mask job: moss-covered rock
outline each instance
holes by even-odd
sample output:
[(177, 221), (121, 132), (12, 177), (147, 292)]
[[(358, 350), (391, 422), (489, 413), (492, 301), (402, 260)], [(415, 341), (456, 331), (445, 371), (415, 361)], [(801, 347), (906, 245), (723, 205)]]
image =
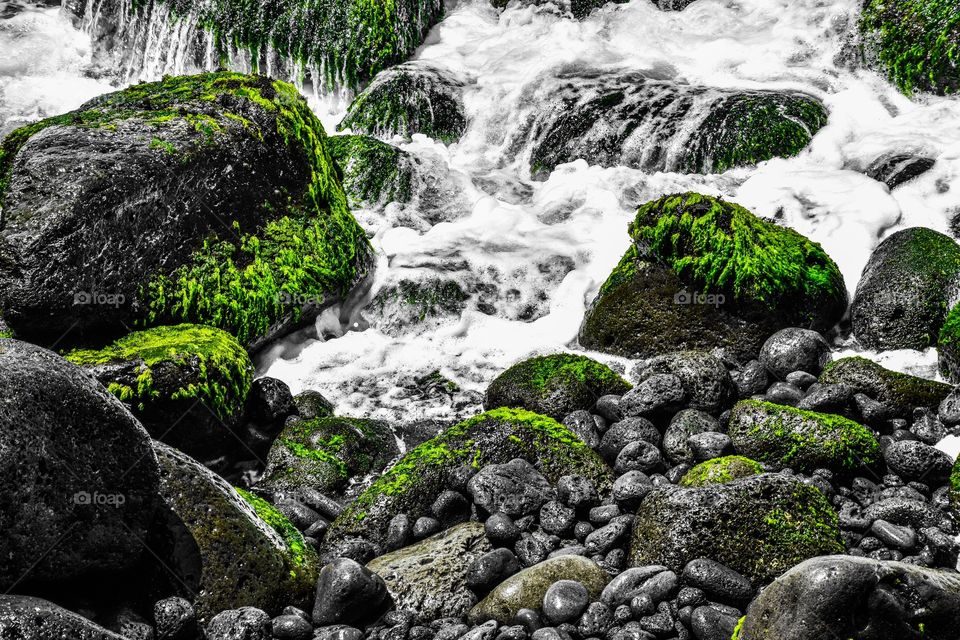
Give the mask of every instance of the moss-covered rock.
[(466, 307), (469, 297), (458, 282), (449, 279), (437, 278), (429, 278), (424, 280), (401, 279), (395, 284), (386, 286), (378, 292), (362, 314), (373, 326), (391, 336), (436, 326), (442, 322), (459, 318)]
[(726, 483), (694, 488), (668, 487), (657, 488), (647, 495), (637, 511), (629, 554), (630, 566), (662, 564), (679, 573), (689, 561), (698, 558), (708, 558), (722, 563), (759, 583), (769, 582), (791, 567), (810, 557), (842, 552), (837, 515), (820, 490), (793, 477), (774, 474), (762, 474)]
[(732, 455), (713, 459), (698, 464), (691, 469), (681, 478), (680, 485), (686, 487), (698, 487), (731, 482), (738, 479), (763, 474), (763, 466), (759, 463), (746, 457), (737, 455)]
[(478, 468), (490, 464), (504, 464), (516, 458), (522, 458), (533, 464), (550, 482), (556, 482), (562, 475), (579, 474), (591, 480), (604, 492), (611, 487), (610, 469), (597, 454), (567, 428), (551, 418), (520, 409), (501, 408), (484, 413), (453, 426), (434, 438), (411, 450), (354, 500), (332, 524), (327, 534), (326, 543), (333, 547), (352, 539), (362, 539), (379, 545), (385, 540), (388, 524), (395, 515), (403, 513), (414, 519), (428, 514), (433, 501), (447, 486), (447, 474), (465, 464)]
[(170, 583), (177, 590), (187, 589), (186, 597), (191, 598), (201, 623), (223, 610), (252, 605), (276, 616), (285, 606), (292, 605), (306, 609), (315, 589), (319, 568), (316, 555), (293, 525), (268, 503), (246, 492), (238, 492), (221, 478), (179, 451), (160, 443), (154, 443), (161, 468), (161, 496), (168, 508), (166, 519), (158, 522), (151, 547), (164, 563), (165, 571), (172, 571), (177, 578)]
[(331, 156), (341, 168), (343, 185), (352, 206), (383, 206), (391, 202), (408, 203), (412, 200), (415, 163), (413, 156), (397, 147), (380, 141), (373, 137), (361, 135), (342, 135), (328, 138), (325, 144)]
[(925, 349), (936, 344), (947, 314), (950, 291), (960, 277), (960, 246), (950, 237), (927, 228), (909, 228), (897, 232), (886, 239), (875, 249), (861, 276), (850, 311), (854, 334), (863, 347), (880, 350), (903, 349)]
[(769, 335), (787, 326), (826, 331), (844, 315), (848, 296), (839, 269), (822, 248), (795, 231), (760, 218), (739, 206), (710, 196), (688, 193), (667, 196), (643, 205), (628, 230), (633, 243), (601, 288), (580, 329), (580, 342), (585, 347), (629, 357), (645, 357), (686, 349), (724, 349), (731, 358), (745, 361), (755, 357)]
[(780, 467), (789, 467), (799, 471), (810, 472), (818, 468), (826, 468), (836, 472), (851, 472), (878, 462), (881, 457), (880, 445), (872, 431), (856, 422), (841, 416), (804, 410), (757, 400), (743, 400), (733, 407), (729, 422), (729, 435), (738, 453), (759, 461)]
[(491, 382), (487, 389), (484, 405), (487, 410), (499, 407), (512, 407), (525, 409), (561, 420), (574, 411), (590, 409), (601, 396), (609, 394), (624, 395), (632, 386), (605, 365), (585, 356), (562, 353), (530, 358), (513, 365)]
[(776, 157), (793, 157), (805, 148), (817, 131), (827, 123), (828, 113), (821, 102), (808, 94), (779, 91), (736, 91), (683, 84), (672, 80), (655, 79), (641, 73), (613, 74), (576, 72), (556, 78), (546, 78), (532, 90), (530, 122), (521, 124), (511, 149), (530, 148), (529, 163), (532, 178), (545, 180), (558, 165), (580, 159), (602, 167), (627, 166), (648, 171), (672, 171), (684, 173), (720, 173), (729, 169), (752, 165)]
[(955, 0), (867, 0), (864, 4), (861, 16), (860, 26), (867, 42), (868, 53), (876, 57), (891, 79), (904, 93), (931, 92), (943, 95), (956, 93), (960, 88), (960, 8)]
[(462, 99), (463, 82), (443, 68), (422, 62), (412, 62), (396, 66), (379, 74), (374, 80), (351, 104), (347, 114), (338, 127), (339, 131), (349, 129), (356, 133), (363, 133), (387, 139), (398, 136), (409, 139), (415, 132), (446, 143), (456, 142), (465, 131), (467, 122)]
[(65, 355), (66, 359), (85, 368), (112, 393), (128, 404), (152, 436), (192, 455), (222, 454), (224, 447), (236, 444), (229, 431), (239, 421), (252, 382), (253, 366), (246, 351), (233, 336), (221, 330), (203, 326), (184, 324), (170, 327), (158, 327), (132, 333), (99, 350), (74, 350)]
[(355, 88), (378, 72), (406, 59), (422, 44), (430, 28), (443, 17), (442, 0), (396, 0), (389, 2), (371, 2), (367, 0), (281, 0), (251, 3), (238, 0), (140, 0), (130, 3), (113, 0), (76, 0), (66, 4), (78, 21), (88, 12), (94, 18), (87, 26), (92, 33), (103, 66), (116, 66), (120, 59), (135, 54), (124, 47), (141, 45), (158, 21), (181, 33), (183, 40), (198, 43), (187, 55), (194, 69), (208, 68), (210, 44), (219, 65), (254, 69), (265, 73), (268, 69), (284, 79), (309, 74), (313, 82), (323, 88)]
[(940, 403), (953, 390), (950, 385), (888, 370), (873, 361), (860, 357), (845, 357), (829, 363), (824, 369), (819, 378), (819, 382), (825, 384), (844, 384), (855, 393), (862, 393), (887, 406), (897, 417), (912, 418), (913, 410), (918, 407), (928, 408), (936, 411)]
[(949, 479), (949, 487), (948, 492), (949, 504), (955, 519), (960, 519), (960, 457), (953, 466)]
[(960, 302), (951, 308), (940, 331), (937, 344), (939, 367), (942, 374), (954, 383), (960, 382)]
[(295, 420), (288, 422), (271, 447), (267, 459), (267, 466), (257, 488), (269, 492), (288, 492), (306, 486), (328, 495), (341, 495), (349, 481), (354, 480), (356, 490), (364, 488), (363, 477), (371, 473), (380, 471), (400, 453), (391, 425), (379, 421), (340, 417), (322, 417), (308, 420)]
[(9, 134), (0, 147), (0, 196), (4, 225), (0, 235), (0, 300), (5, 321), (19, 334), (39, 342), (57, 340), (103, 342), (134, 325), (147, 326), (188, 322), (223, 328), (251, 348), (310, 322), (323, 307), (338, 301), (366, 274), (372, 258), (368, 241), (348, 209), (335, 166), (324, 148), (324, 128), (292, 85), (265, 78), (232, 73), (210, 73), (141, 84), (97, 98), (73, 112), (28, 125)]

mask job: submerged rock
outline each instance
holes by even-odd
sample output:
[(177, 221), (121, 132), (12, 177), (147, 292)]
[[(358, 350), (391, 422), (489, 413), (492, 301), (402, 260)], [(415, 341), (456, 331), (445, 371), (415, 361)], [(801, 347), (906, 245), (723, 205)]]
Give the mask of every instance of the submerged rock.
[(391, 202), (408, 203), (413, 197), (413, 186), (416, 163), (414, 156), (394, 146), (365, 135), (341, 135), (327, 138), (325, 145), (331, 156), (343, 171), (343, 185), (352, 206), (371, 205), (384, 205)]
[(925, 349), (936, 344), (949, 310), (951, 291), (960, 281), (960, 246), (949, 237), (927, 228), (910, 228), (896, 232), (877, 246), (864, 270), (851, 306), (851, 320), (854, 334), (864, 348), (879, 350), (908, 349)]
[(839, 269), (819, 245), (790, 229), (757, 217), (742, 207), (708, 196), (689, 193), (668, 196), (641, 206), (629, 230), (633, 242), (586, 313), (578, 338), (584, 347), (627, 357), (646, 357), (684, 349), (723, 349), (728, 357), (744, 362), (757, 356), (764, 341), (778, 329), (792, 326), (826, 332), (841, 318), (846, 308), (847, 294)]
[(829, 556), (810, 559), (793, 568), (767, 587), (751, 604), (735, 638), (739, 640), (819, 640), (823, 638), (849, 638), (855, 640), (912, 640), (918, 638), (933, 640), (950, 640), (956, 637), (960, 618), (960, 576), (954, 572), (930, 569), (904, 563), (846, 556)]
[(253, 374), (253, 366), (245, 349), (229, 333), (209, 327), (185, 324), (171, 327), (160, 327), (132, 333), (102, 349), (73, 350), (65, 355), (68, 360), (85, 368), (112, 393), (129, 405), (151, 435), (191, 455), (216, 457), (238, 444), (231, 431), (242, 417)]
[(655, 489), (646, 496), (637, 511), (629, 554), (631, 566), (663, 565), (679, 573), (690, 560), (705, 558), (719, 562), (757, 582), (768, 582), (799, 562), (814, 556), (842, 552), (837, 515), (820, 490), (792, 477), (770, 474), (762, 474), (722, 484), (715, 484), (696, 488), (664, 487)]
[(585, 356), (570, 354), (553, 354), (526, 359), (510, 367), (491, 382), (487, 389), (484, 404), (485, 408), (510, 407), (525, 409), (561, 420), (574, 411), (590, 409), (600, 397), (609, 394), (622, 395), (630, 389), (630, 385), (607, 366)]
[(930, 170), (936, 164), (934, 159), (911, 154), (887, 154), (878, 158), (868, 166), (865, 172), (867, 176), (887, 185), (891, 190), (917, 177)]
[(77, 110), (17, 129), (5, 138), (0, 149), (0, 201), (4, 214), (0, 237), (0, 301), (5, 322), (26, 340), (54, 341), (68, 333), (66, 343), (105, 342), (130, 326), (189, 322), (217, 327), (232, 333), (245, 346), (255, 348), (280, 335), (311, 324), (321, 309), (341, 300), (369, 269), (372, 253), (364, 233), (350, 213), (334, 165), (323, 146), (324, 128), (294, 86), (265, 78), (225, 72), (170, 78), (98, 97)]
[(338, 128), (389, 139), (397, 135), (408, 139), (414, 134), (419, 133), (446, 143), (456, 142), (465, 131), (467, 123), (462, 97), (464, 82), (447, 69), (436, 65), (418, 61), (398, 65), (380, 73), (366, 89), (356, 97)]
[(82, 370), (52, 352), (16, 340), (0, 339), (0, 497), (0, 589), (20, 588), (124, 571), (136, 565), (144, 550), (142, 542), (154, 517), (159, 471), (148, 434), (124, 406)]

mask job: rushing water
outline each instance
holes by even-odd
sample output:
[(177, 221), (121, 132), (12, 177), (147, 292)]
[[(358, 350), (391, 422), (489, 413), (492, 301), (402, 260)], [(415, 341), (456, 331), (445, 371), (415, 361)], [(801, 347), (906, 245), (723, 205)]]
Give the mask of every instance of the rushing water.
[[(681, 12), (662, 12), (647, 0), (607, 6), (579, 23), (553, 7), (512, 7), (500, 13), (483, 0), (448, 3), (447, 15), (414, 57), (442, 66), (464, 80), (469, 129), (460, 142), (447, 147), (420, 136), (399, 145), (423, 160), (437, 186), (432, 198), (400, 208), (356, 212), (380, 255), (372, 294), (400, 280), (454, 280), (474, 296), (460, 317), (390, 329), (343, 330), (333, 310), (317, 321), (326, 340), (289, 339), (260, 356), (260, 371), (287, 381), (294, 391), (316, 388), (336, 402), (340, 413), (402, 419), (449, 417), (472, 410), (487, 382), (501, 369), (532, 353), (576, 348), (576, 334), (586, 308), (627, 245), (626, 226), (638, 204), (665, 193), (688, 190), (720, 195), (787, 224), (821, 243), (840, 266), (851, 294), (871, 251), (883, 237), (902, 227), (922, 225), (947, 233), (960, 210), (960, 189), (952, 183), (960, 170), (960, 99), (928, 97), (909, 101), (879, 75), (856, 64), (856, 0), (698, 0)], [(529, 118), (570, 74), (640, 75), (660, 81), (721, 90), (777, 89), (803, 92), (821, 99), (830, 112), (829, 122), (800, 156), (707, 176), (589, 165), (584, 159), (560, 166), (544, 180), (532, 180), (528, 169), (529, 141), (516, 142)], [(189, 23), (174, 23), (158, 12), (145, 24), (125, 23), (133, 45), (109, 76), (91, 66), (91, 40), (55, 8), (28, 8), (0, 21), (0, 132), (33, 118), (67, 110), (114, 84), (194, 70), (185, 50), (199, 42)], [(932, 171), (892, 191), (861, 172), (880, 155), (911, 152), (937, 159)], [(307, 85), (304, 92), (330, 132), (345, 112), (344, 96), (322, 97)], [(930, 352), (876, 355), (888, 366), (934, 376)], [(463, 389), (453, 394), (425, 391), (418, 379), (437, 369)], [(281, 74), (310, 81), (310, 69), (287, 69)], [(360, 310), (349, 329), (367, 326)], [(88, 12), (86, 26), (98, 17)]]

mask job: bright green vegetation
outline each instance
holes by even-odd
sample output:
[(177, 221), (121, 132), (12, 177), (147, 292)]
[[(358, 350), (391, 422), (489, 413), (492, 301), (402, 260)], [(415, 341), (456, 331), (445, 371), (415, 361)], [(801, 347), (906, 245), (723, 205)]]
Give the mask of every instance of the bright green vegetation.
[(406, 64), (397, 66), (382, 73), (353, 101), (345, 118), (338, 126), (338, 130), (349, 129), (356, 133), (363, 133), (383, 138), (391, 138), (396, 135), (409, 139), (415, 132), (448, 144), (455, 142), (465, 133), (467, 123), (461, 96), (462, 85), (460, 81), (437, 69), (423, 65)]
[(566, 474), (580, 474), (593, 481), (601, 491), (609, 490), (612, 482), (609, 469), (598, 454), (566, 427), (551, 418), (521, 409), (499, 408), (476, 416), (447, 429), (439, 435), (406, 453), (398, 462), (388, 469), (345, 510), (328, 531), (328, 541), (356, 536), (377, 540), (384, 536), (390, 519), (398, 513), (405, 513), (414, 518), (427, 514), (433, 501), (446, 486), (448, 472), (467, 464), (478, 469), (487, 464), (503, 464), (517, 458), (522, 458), (532, 463), (553, 483)]
[[(670, 267), (680, 278), (705, 292), (730, 295), (739, 302), (756, 302), (774, 310), (794, 309), (799, 316), (813, 315), (808, 307), (810, 301), (835, 301), (838, 307), (846, 307), (846, 290), (840, 270), (821, 247), (793, 230), (761, 219), (738, 205), (694, 192), (667, 196), (643, 205), (628, 230), (635, 243), (649, 248), (655, 257)], [(810, 316), (808, 323), (823, 320)]]
[(690, 173), (721, 173), (731, 168), (751, 165), (775, 157), (793, 157), (807, 146), (815, 133), (827, 123), (828, 114), (822, 103), (811, 97), (798, 94), (758, 92), (736, 94), (719, 102), (698, 129), (691, 142), (691, 147), (685, 158), (684, 171)]
[(443, 14), (442, 3), (435, 0), (278, 0), (272, 2), (247, 2), (243, 0), (133, 0), (133, 9), (142, 12), (154, 4), (168, 3), (179, 18), (196, 15), (198, 26), (212, 35), (220, 64), (226, 67), (229, 48), (236, 47), (249, 53), (248, 62), (255, 71), (263, 71), (259, 66), (269, 49), (289, 60), (323, 70), (326, 87), (331, 89), (341, 85), (354, 88), (380, 71), (405, 59), (420, 45), (432, 25), (439, 21)]
[[(74, 350), (65, 355), (66, 359), (80, 366), (95, 367), (101, 365), (129, 363), (135, 372), (135, 380), (131, 380), (129, 372), (118, 371), (118, 380), (108, 383), (108, 390), (125, 402), (129, 402), (143, 412), (154, 404), (172, 400), (199, 399), (222, 419), (234, 417), (241, 411), (252, 381), (253, 366), (245, 349), (229, 333), (210, 327), (184, 324), (177, 326), (165, 326), (132, 333), (99, 350)], [(171, 365), (180, 370), (177, 382), (181, 385), (164, 398), (154, 383), (154, 372), (158, 367)]]
[(737, 451), (756, 460), (808, 472), (820, 467), (839, 472), (852, 471), (879, 461), (881, 453), (880, 446), (874, 434), (867, 428), (842, 416), (820, 413), (762, 401), (744, 400), (734, 406), (730, 419), (729, 434)]
[(745, 457), (736, 455), (732, 455), (706, 461), (698, 464), (688, 471), (680, 481), (680, 486), (696, 487), (714, 484), (721, 484), (730, 482), (738, 479), (763, 473), (763, 466), (755, 461)]
[[(237, 492), (253, 509), (257, 516), (278, 533), (283, 540), (289, 552), (290, 559), (295, 568), (293, 572), (299, 568), (312, 567), (316, 560), (316, 555), (313, 549), (308, 546), (301, 533), (283, 514), (267, 501), (239, 487), (234, 487)], [(293, 573), (290, 577), (296, 577)]]
[(953, 382), (960, 382), (960, 303), (951, 308), (940, 331), (937, 345), (939, 356), (941, 373)]
[(864, 6), (861, 17), (861, 29), (868, 38), (874, 37), (879, 60), (886, 68), (890, 78), (904, 93), (927, 92), (950, 94), (960, 91), (960, 4), (955, 0), (868, 0)]
[(829, 363), (822, 372), (819, 381), (826, 384), (845, 384), (856, 393), (863, 393), (888, 406), (899, 416), (907, 417), (912, 416), (913, 409), (917, 407), (937, 408), (939, 404), (950, 392), (952, 387), (946, 384), (888, 370), (873, 361), (860, 357), (847, 357)]
[(369, 136), (357, 135), (341, 135), (327, 138), (326, 145), (329, 153), (343, 171), (343, 184), (353, 206), (360, 206), (367, 204), (385, 205), (391, 202), (408, 203), (412, 200), (413, 160), (411, 156), (400, 149)]
[(589, 409), (599, 397), (608, 394), (623, 395), (632, 386), (605, 365), (581, 355), (561, 353), (530, 358), (512, 366), (497, 377), (488, 387), (484, 406), (489, 409), (506, 406), (523, 408), (561, 420), (574, 410)]

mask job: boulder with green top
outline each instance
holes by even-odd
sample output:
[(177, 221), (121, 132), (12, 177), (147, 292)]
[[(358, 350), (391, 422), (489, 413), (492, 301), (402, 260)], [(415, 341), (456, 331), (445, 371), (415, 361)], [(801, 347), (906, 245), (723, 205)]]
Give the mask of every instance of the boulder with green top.
[(397, 610), (412, 613), (417, 621), (425, 624), (441, 618), (461, 618), (477, 603), (476, 595), (466, 585), (467, 574), (471, 564), (493, 548), (485, 535), (483, 525), (475, 521), (457, 525), (437, 535), (372, 560), (367, 567), (384, 580)]
[(631, 389), (631, 385), (605, 365), (585, 356), (563, 353), (530, 358), (513, 365), (491, 382), (487, 389), (484, 404), (485, 408), (510, 407), (521, 408), (562, 420), (573, 411), (590, 409), (601, 396), (611, 394), (622, 395)]
[(633, 242), (586, 313), (578, 338), (584, 347), (627, 357), (649, 357), (674, 351), (722, 349), (730, 359), (744, 362), (756, 357), (766, 338), (781, 328), (796, 327), (827, 331), (844, 315), (848, 297), (840, 270), (821, 247), (793, 230), (758, 217), (738, 205), (696, 193), (669, 195), (641, 206), (628, 231)]
[(409, 203), (413, 196), (413, 187), (416, 159), (410, 154), (394, 146), (365, 135), (344, 135), (329, 137), (326, 142), (326, 146), (331, 156), (341, 168), (343, 185), (352, 206), (383, 206), (391, 202)]
[(863, 4), (860, 25), (868, 58), (886, 71), (888, 76), (904, 93), (911, 95), (917, 92), (928, 92), (944, 95), (953, 94), (960, 90), (960, 11), (955, 0), (869, 0)]
[(850, 473), (877, 463), (881, 457), (879, 441), (871, 430), (845, 417), (811, 411), (755, 400), (744, 400), (735, 404), (729, 419), (728, 433), (738, 453), (748, 457), (780, 468), (787, 467), (809, 473), (821, 467), (839, 473)]
[(323, 308), (339, 301), (368, 273), (372, 259), (368, 240), (350, 212), (334, 164), (324, 147), (325, 130), (294, 86), (262, 77), (223, 72), (163, 79), (98, 97), (74, 111), (14, 130), (0, 144), (0, 206), (4, 213), (0, 237), (0, 302), (4, 319), (19, 335), (36, 342), (103, 344), (133, 326), (171, 325), (186, 322), (223, 328), (252, 350), (292, 330), (309, 325)]
[(389, 139), (398, 136), (407, 139), (418, 133), (448, 144), (458, 141), (466, 130), (467, 122), (462, 97), (464, 82), (449, 70), (435, 64), (417, 61), (401, 64), (380, 73), (366, 89), (355, 98), (338, 129)]
[(184, 42), (196, 43), (184, 51), (188, 68), (208, 68), (210, 51), (214, 52), (214, 64), (269, 71), (282, 79), (306, 75), (315, 87), (326, 89), (355, 89), (379, 71), (407, 59), (423, 42), (431, 27), (443, 17), (443, 0), (393, 0), (389, 2), (370, 2), (366, 0), (283, 0), (249, 3), (232, 0), (142, 0), (132, 4), (114, 0), (68, 0), (65, 5), (66, 12), (91, 33), (96, 64), (113, 71), (129, 56), (144, 52), (130, 52), (128, 43), (142, 44), (157, 28), (175, 31)]
[(761, 474), (726, 483), (690, 488), (670, 486), (655, 489), (646, 496), (636, 514), (629, 554), (630, 566), (663, 565), (679, 573), (690, 560), (705, 558), (722, 563), (758, 583), (769, 582), (791, 567), (811, 557), (843, 552), (837, 515), (822, 492), (794, 477), (775, 474)]
[(177, 591), (187, 590), (183, 595), (192, 600), (199, 620), (202, 624), (220, 611), (246, 606), (256, 607), (275, 615), (288, 605), (307, 608), (316, 585), (319, 568), (316, 556), (295, 527), (278, 511), (265, 501), (247, 492), (234, 489), (224, 480), (181, 452), (158, 442), (155, 446), (161, 469), (161, 496), (167, 508), (154, 529), (151, 547), (164, 564), (158, 573)]
[(246, 351), (231, 334), (211, 327), (185, 324), (153, 328), (132, 333), (101, 349), (74, 350), (66, 354), (66, 359), (85, 368), (112, 393), (128, 404), (152, 436), (194, 456), (216, 456), (237, 445), (238, 441), (231, 433), (242, 417), (244, 404), (252, 382), (253, 366)]
[(862, 393), (886, 406), (897, 417), (912, 418), (914, 408), (925, 408), (936, 411), (939, 405), (949, 394), (952, 389), (951, 385), (889, 370), (878, 364), (863, 357), (856, 356), (842, 358), (829, 363), (824, 369), (819, 378), (819, 382), (825, 384), (844, 384), (855, 393)]
[(722, 484), (743, 478), (761, 474), (764, 470), (761, 464), (747, 457), (736, 455), (731, 455), (705, 461), (698, 464), (691, 469), (681, 478), (680, 485), (686, 487), (698, 487), (716, 484)]
[(385, 540), (390, 520), (401, 512), (413, 520), (429, 514), (431, 505), (447, 487), (449, 473), (465, 465), (478, 469), (489, 464), (504, 464), (517, 458), (529, 461), (553, 484), (565, 475), (580, 475), (589, 479), (602, 491), (609, 491), (612, 482), (609, 468), (599, 456), (566, 427), (551, 418), (520, 409), (500, 408), (479, 415), (458, 424), (411, 450), (354, 500), (330, 526), (325, 541), (328, 550), (341, 554), (346, 550), (359, 548), (354, 540), (380, 547)]
[(897, 232), (886, 239), (875, 249), (861, 276), (850, 310), (853, 332), (863, 347), (876, 350), (925, 349), (936, 344), (948, 312), (950, 291), (960, 282), (960, 246), (949, 237), (927, 228), (909, 228)]
[(349, 482), (354, 481), (351, 489), (355, 492), (365, 488), (364, 477), (381, 470), (400, 454), (396, 439), (389, 424), (381, 421), (342, 417), (322, 417), (306, 420), (289, 420), (270, 448), (265, 471), (257, 487), (270, 493), (295, 491), (306, 486), (327, 495), (341, 496)]
[(512, 624), (517, 613), (522, 609), (541, 610), (547, 590), (559, 580), (571, 580), (579, 582), (586, 588), (591, 601), (599, 600), (600, 595), (610, 579), (609, 575), (593, 561), (585, 557), (574, 555), (567, 555), (549, 559), (526, 569), (512, 576), (499, 585), (469, 612), (469, 619), (474, 624), (479, 624), (493, 619), (502, 625)]

